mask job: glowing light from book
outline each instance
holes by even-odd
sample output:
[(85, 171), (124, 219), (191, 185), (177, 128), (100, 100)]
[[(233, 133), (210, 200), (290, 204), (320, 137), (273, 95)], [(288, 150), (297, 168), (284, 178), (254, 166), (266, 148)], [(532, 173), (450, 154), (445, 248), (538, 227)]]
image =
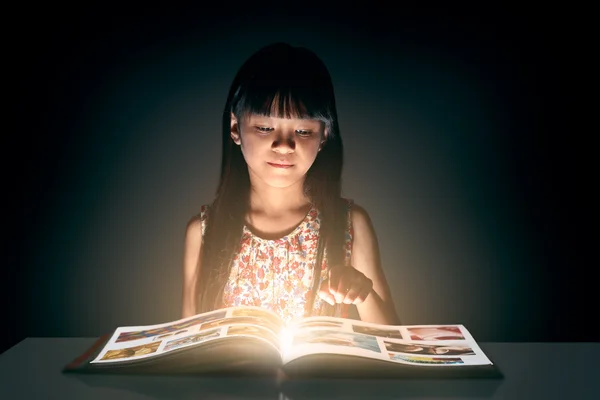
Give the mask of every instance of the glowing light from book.
[(293, 339), (293, 335), (292, 331), (288, 328), (283, 327), (279, 334), (281, 346), (281, 351), (282, 353), (286, 353), (290, 348), (292, 344)]

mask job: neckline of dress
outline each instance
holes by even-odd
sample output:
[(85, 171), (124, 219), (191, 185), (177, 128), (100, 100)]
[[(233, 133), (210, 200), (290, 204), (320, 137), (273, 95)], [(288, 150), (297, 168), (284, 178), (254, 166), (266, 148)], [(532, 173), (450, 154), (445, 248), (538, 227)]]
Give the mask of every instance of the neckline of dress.
[(290, 238), (297, 236), (304, 228), (307, 225), (313, 220), (312, 216), (316, 209), (312, 204), (308, 211), (298, 225), (288, 233), (278, 238), (272, 239), (267, 239), (260, 236), (253, 232), (246, 223), (243, 226), (243, 232), (244, 236), (249, 235), (255, 240), (265, 243), (272, 243), (270, 244), (286, 242)]

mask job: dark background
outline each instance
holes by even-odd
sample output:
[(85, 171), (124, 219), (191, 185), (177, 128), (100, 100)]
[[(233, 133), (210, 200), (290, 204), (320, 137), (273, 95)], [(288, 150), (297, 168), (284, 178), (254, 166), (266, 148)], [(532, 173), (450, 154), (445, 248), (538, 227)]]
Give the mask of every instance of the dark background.
[(98, 336), (119, 326), (161, 323), (180, 318), (182, 239), (188, 218), (213, 197), (220, 163), (220, 120), (229, 85), (241, 63), (260, 46), (279, 40), (311, 48), (326, 62), (333, 77), (346, 156), (343, 193), (368, 209), (378, 234), (383, 262), (403, 324), (463, 323), (478, 341), (594, 341), (598, 339), (582, 325), (590, 289), (582, 218), (586, 215), (578, 197), (577, 184), (587, 171), (577, 170), (574, 143), (570, 63), (573, 40), (553, 19), (533, 13), (496, 10), (471, 12), (440, 10), (406, 14), (381, 9), (367, 16), (367, 10), (306, 11), (284, 16), (262, 10), (232, 9), (228, 14), (190, 12), (186, 17), (114, 17), (98, 11), (22, 18), (10, 46), (12, 72), (5, 77), (18, 89), (9, 102), (16, 107), (14, 128), (7, 130), (3, 157), (8, 219), (3, 281), (3, 350), (27, 336)]

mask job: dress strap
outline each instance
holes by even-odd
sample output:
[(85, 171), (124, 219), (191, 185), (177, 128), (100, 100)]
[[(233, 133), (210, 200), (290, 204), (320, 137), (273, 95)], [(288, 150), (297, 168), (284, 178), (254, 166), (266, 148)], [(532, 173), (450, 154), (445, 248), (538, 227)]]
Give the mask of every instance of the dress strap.
[(200, 219), (202, 228), (202, 236), (204, 237), (205, 232), (207, 223), (206, 223), (208, 216), (209, 205), (202, 205), (200, 209), (199, 215), (198, 213), (197, 216)]
[(351, 199), (343, 199), (346, 204), (347, 210), (347, 223), (346, 228), (344, 245), (345, 251), (345, 262), (350, 265), (351, 260), (353, 239), (354, 237), (354, 232), (352, 222), (352, 208), (355, 202)]
[[(354, 233), (352, 222), (352, 208), (354, 204), (354, 200), (345, 198), (342, 200), (346, 203), (347, 211), (347, 221), (344, 244), (345, 254), (345, 261), (347, 265), (351, 264), (352, 249)], [(337, 317), (358, 319), (358, 313), (355, 305), (337, 304), (333, 315)]]

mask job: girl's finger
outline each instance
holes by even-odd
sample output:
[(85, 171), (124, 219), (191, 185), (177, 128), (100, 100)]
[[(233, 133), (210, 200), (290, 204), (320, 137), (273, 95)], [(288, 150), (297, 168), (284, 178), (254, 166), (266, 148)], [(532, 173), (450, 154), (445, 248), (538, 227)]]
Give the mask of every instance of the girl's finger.
[(335, 305), (335, 299), (333, 295), (327, 290), (327, 291), (320, 290), (318, 293), (318, 296), (323, 300), (332, 306)]
[(352, 304), (356, 298), (360, 293), (360, 289), (355, 286), (354, 287), (350, 287), (341, 303), (348, 304)]
[(328, 277), (327, 281), (329, 292), (333, 294), (335, 298), (336, 301), (338, 299), (337, 298), (336, 294), (338, 290), (340, 281), (341, 273), (340, 268), (331, 268), (328, 273)]
[[(340, 276), (339, 281), (336, 292), (337, 292), (336, 297), (337, 302), (341, 303), (346, 301), (349, 295), (353, 297), (357, 295), (356, 289), (360, 287), (359, 278), (357, 280), (356, 271), (350, 267), (345, 267), (344, 274)], [(354, 293), (350, 293), (353, 288), (355, 291)]]
[(355, 298), (353, 303), (351, 304), (359, 304), (363, 303), (371, 292), (372, 288), (372, 285), (369, 286), (364, 288), (363, 288), (356, 298)]
[(363, 275), (354, 277), (356, 278), (351, 286), (350, 285), (351, 289), (346, 296), (344, 300), (344, 304), (357, 304), (362, 303), (370, 292), (372, 287), (372, 281)]
[(331, 305), (335, 305), (335, 298), (333, 294), (331, 292), (329, 288), (329, 284), (327, 281), (323, 282), (318, 292), (318, 296), (325, 301)]

